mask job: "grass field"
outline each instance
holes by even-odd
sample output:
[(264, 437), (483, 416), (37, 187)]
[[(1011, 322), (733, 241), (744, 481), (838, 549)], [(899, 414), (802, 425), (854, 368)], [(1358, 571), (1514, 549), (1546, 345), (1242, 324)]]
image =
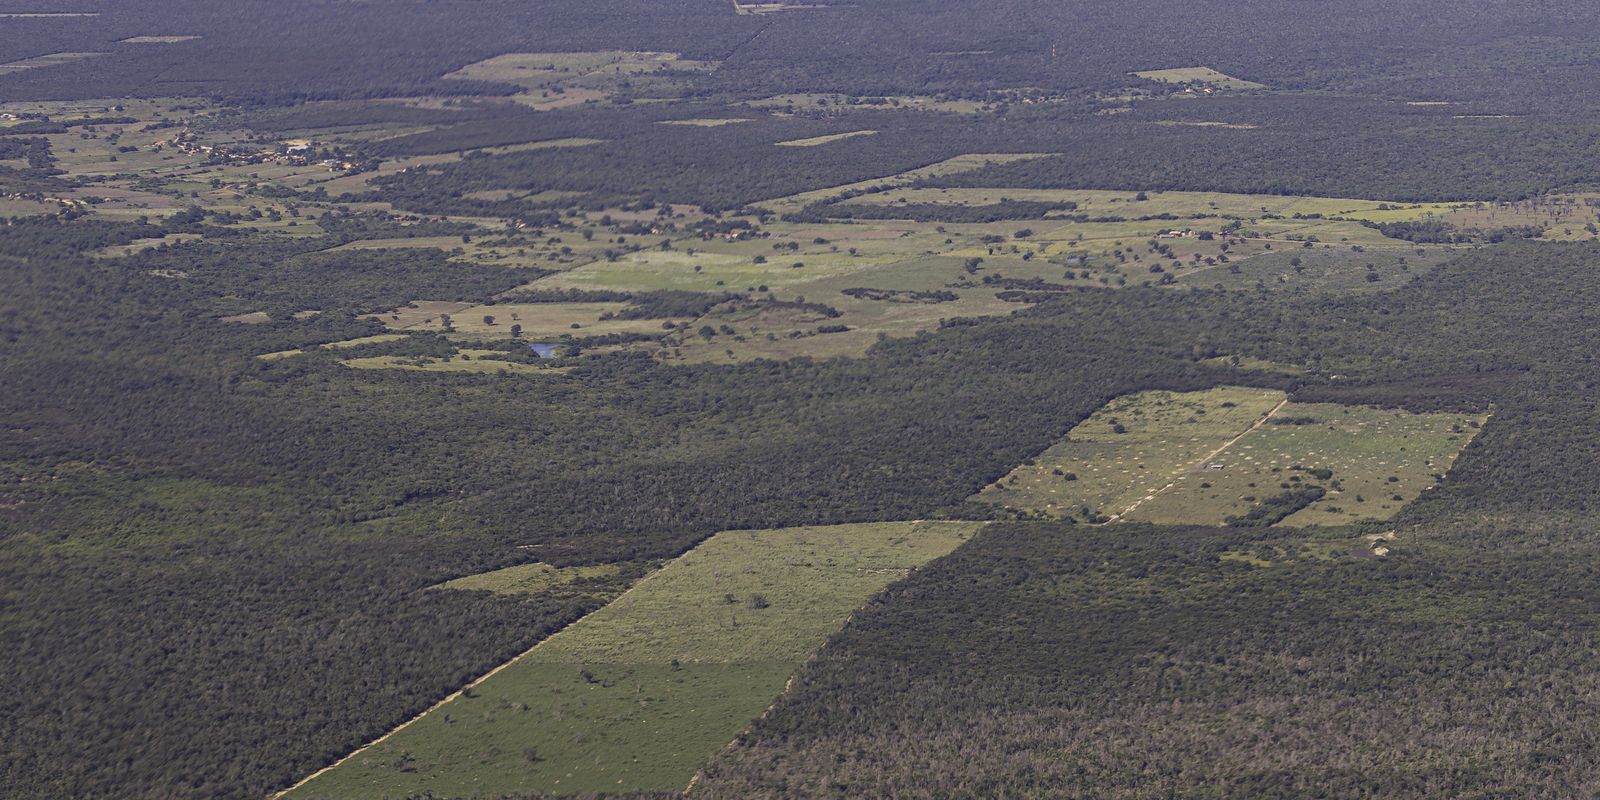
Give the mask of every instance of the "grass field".
[[(1303, 421), (1307, 424), (1267, 424), (1248, 435), (1217, 459), (1227, 467), (1216, 471), (1189, 471), (1170, 489), (1141, 506), (1129, 519), (1134, 521), (1219, 524), (1228, 516), (1244, 514), (1258, 500), (1274, 496), (1293, 486), (1315, 484), (1330, 490), (1325, 498), (1283, 520), (1284, 526), (1337, 525), (1362, 521), (1387, 519), (1436, 483), (1480, 429), (1484, 417), (1464, 414), (1415, 414), (1400, 410), (1320, 404), (1290, 403), (1274, 419)], [(1332, 470), (1331, 479), (1317, 478), (1310, 470)]]
[(121, 43), (147, 44), (160, 44), (177, 43), (194, 40), (202, 37), (194, 35), (144, 35), (131, 37), (120, 40)]
[(874, 135), (878, 132), (874, 130), (859, 130), (828, 135), (784, 141), (775, 143), (779, 146), (800, 147), (807, 147), (818, 146), (859, 137)]
[[(450, 315), (452, 325), (457, 333), (473, 337), (492, 336), (499, 338), (509, 337), (511, 325), (521, 325), (523, 337), (533, 339), (565, 336), (589, 336), (616, 333), (663, 333), (665, 320), (657, 319), (631, 320), (618, 319), (602, 320), (603, 315), (614, 314), (627, 308), (628, 304), (619, 302), (581, 303), (534, 303), (528, 304), (506, 303), (470, 307)], [(442, 315), (431, 322), (421, 322), (407, 327), (416, 330), (443, 330)], [(486, 317), (493, 317), (493, 324), (486, 321)]]
[(476, 590), (506, 595), (536, 594), (583, 579), (614, 577), (619, 571), (615, 565), (603, 565), (560, 568), (541, 563), (517, 565), (489, 572), (461, 577), (440, 584), (431, 588), (469, 591)]
[(594, 51), (557, 53), (514, 53), (501, 55), (464, 67), (444, 77), (510, 83), (524, 90), (514, 100), (538, 109), (553, 109), (604, 99), (622, 90), (646, 93), (676, 85), (672, 72), (705, 72), (716, 68), (717, 62), (686, 60), (674, 53), (622, 51)]
[(948, 553), (977, 531), (977, 523), (908, 522), (720, 533), (641, 582), (610, 605), (557, 634), (465, 692), (450, 699), (401, 730), (291, 792), (295, 798), (382, 798), (430, 793), (446, 796), (495, 796), (508, 793), (567, 794), (608, 791), (681, 791), (701, 764), (763, 712), (804, 659), (876, 592), (925, 562)]
[(1280, 391), (1227, 387), (1192, 393), (1146, 392), (1117, 399), (1077, 426), (1068, 437), (979, 494), (977, 499), (1060, 517), (1157, 523), (1217, 525), (1291, 489), (1318, 485), (1327, 495), (1285, 519), (1283, 526), (1336, 525), (1389, 518), (1436, 483), (1480, 429), (1485, 417), (1461, 414), (1421, 414), (1369, 407), (1289, 403)]
[[(332, 350), (347, 349), (367, 345), (401, 340), (406, 338), (405, 334), (377, 334), (343, 341), (324, 344), (312, 349), (327, 349)], [(258, 358), (269, 360), (297, 355), (307, 351), (300, 349), (261, 354)]]
[(1162, 83), (1202, 86), (1235, 90), (1262, 89), (1265, 85), (1232, 77), (1209, 67), (1191, 67), (1170, 69), (1139, 71), (1132, 74), (1139, 77)]
[(1451, 257), (1454, 251), (1444, 248), (1356, 252), (1346, 249), (1291, 249), (1264, 254), (1237, 262), (1236, 269), (1217, 269), (1191, 273), (1180, 278), (1182, 284), (1206, 288), (1218, 285), (1231, 289), (1264, 288), (1348, 293), (1392, 289), (1424, 273)]
[(62, 52), (24, 59), (0, 64), (0, 75), (31, 69), (53, 66), (94, 57), (103, 54), (94, 52)]
[(1043, 512), (1052, 516), (1099, 519), (1116, 516), (1140, 500), (1159, 491), (1243, 433), (1286, 400), (1283, 393), (1271, 390), (1224, 387), (1196, 393), (1148, 392), (1117, 398), (1074, 428), (1066, 438), (978, 494), (975, 499)]
[(1040, 158), (1049, 154), (966, 154), (891, 176), (805, 192), (761, 202), (754, 205), (773, 210), (780, 214), (798, 210), (812, 203), (837, 198), (847, 193), (882, 186), (895, 186), (909, 184), (919, 180), (975, 170), (994, 164), (1001, 164)]

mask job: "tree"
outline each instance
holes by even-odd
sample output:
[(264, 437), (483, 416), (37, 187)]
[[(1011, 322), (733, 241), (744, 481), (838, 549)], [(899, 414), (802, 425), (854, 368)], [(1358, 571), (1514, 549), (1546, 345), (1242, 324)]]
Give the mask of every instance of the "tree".
[(520, 338), (522, 334), (522, 326), (519, 324), (513, 324), (510, 329), (511, 338)]
[(483, 321), (486, 326), (491, 326), (495, 325), (495, 315), (483, 315)]

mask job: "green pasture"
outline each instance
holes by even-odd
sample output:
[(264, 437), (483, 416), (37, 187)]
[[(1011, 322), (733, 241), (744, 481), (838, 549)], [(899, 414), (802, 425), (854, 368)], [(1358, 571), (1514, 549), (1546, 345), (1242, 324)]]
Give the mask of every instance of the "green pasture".
[(909, 571), (954, 549), (978, 530), (977, 522), (903, 522), (720, 533), (639, 583), (608, 606), (555, 635), (479, 683), (290, 793), (294, 798), (382, 798), (420, 795), (495, 796), (513, 793), (564, 794), (611, 791), (682, 791), (698, 768), (767, 708), (799, 665), (865, 601)]
[(1284, 393), (1272, 390), (1223, 387), (1203, 391), (1180, 393), (1162, 391), (1142, 392), (1113, 400), (1074, 428), (1067, 437), (976, 495), (974, 499), (1057, 516), (1114, 517), (1137, 502), (1165, 488), (1245, 432), (1284, 400)]

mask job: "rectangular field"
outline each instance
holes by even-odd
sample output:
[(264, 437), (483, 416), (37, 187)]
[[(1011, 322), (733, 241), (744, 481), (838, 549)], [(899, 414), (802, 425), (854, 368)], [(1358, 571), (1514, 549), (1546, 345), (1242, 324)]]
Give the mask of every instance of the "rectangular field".
[(1209, 67), (1182, 68), (1140, 71), (1132, 73), (1139, 77), (1162, 83), (1179, 84), (1188, 84), (1238, 90), (1266, 88), (1265, 85), (1232, 77)]
[(835, 134), (778, 142), (777, 146), (800, 147), (813, 147), (858, 137), (874, 135), (878, 132), (874, 130), (860, 130)]
[(1284, 393), (1272, 390), (1223, 387), (1199, 392), (1145, 392), (1116, 399), (1075, 427), (1065, 439), (984, 490), (974, 499), (1066, 517), (1100, 520), (1118, 516), (1130, 507), (1173, 483), (1197, 464), (1222, 449), (1286, 401)]
[(1438, 482), (1487, 419), (1480, 414), (1416, 413), (1396, 409), (1289, 402), (1281, 391), (1228, 387), (1193, 393), (1145, 392), (1116, 399), (1076, 427), (1067, 437), (975, 497), (1019, 509), (1094, 522), (1120, 521), (1186, 525), (1245, 524), (1252, 511), (1259, 517), (1272, 508), (1287, 508), (1264, 523), (1292, 526), (1335, 525), (1388, 519)]
[(720, 533), (641, 582), (611, 604), (565, 630), (398, 730), (289, 792), (293, 798), (383, 798), (421, 795), (474, 796), (682, 791), (696, 770), (781, 694), (790, 675), (858, 606), (914, 568), (948, 553), (978, 530), (978, 522), (902, 522)]
[(1281, 521), (1287, 526), (1334, 525), (1389, 518), (1436, 483), (1480, 429), (1485, 417), (1466, 414), (1416, 414), (1401, 410), (1327, 404), (1291, 403), (1279, 410), (1271, 424), (1261, 426), (1217, 458), (1222, 469), (1188, 472), (1173, 486), (1129, 515), (1130, 521), (1219, 524), (1229, 517), (1243, 515), (1259, 502), (1302, 486), (1320, 486), (1328, 492), (1324, 497)]

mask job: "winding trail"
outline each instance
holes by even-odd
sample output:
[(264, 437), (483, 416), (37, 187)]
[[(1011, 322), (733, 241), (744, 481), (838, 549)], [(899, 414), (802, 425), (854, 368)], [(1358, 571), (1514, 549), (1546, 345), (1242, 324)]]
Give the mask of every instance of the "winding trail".
[(1117, 514), (1109, 518), (1104, 524), (1111, 524), (1122, 520), (1145, 503), (1175, 486), (1184, 474), (1198, 466), (1202, 466), (1221, 455), (1247, 436), (1265, 425), (1291, 401), (1286, 397), (1243, 432), (1197, 461), (1183, 466), (1173, 474), (1171, 482), (1151, 492)]

